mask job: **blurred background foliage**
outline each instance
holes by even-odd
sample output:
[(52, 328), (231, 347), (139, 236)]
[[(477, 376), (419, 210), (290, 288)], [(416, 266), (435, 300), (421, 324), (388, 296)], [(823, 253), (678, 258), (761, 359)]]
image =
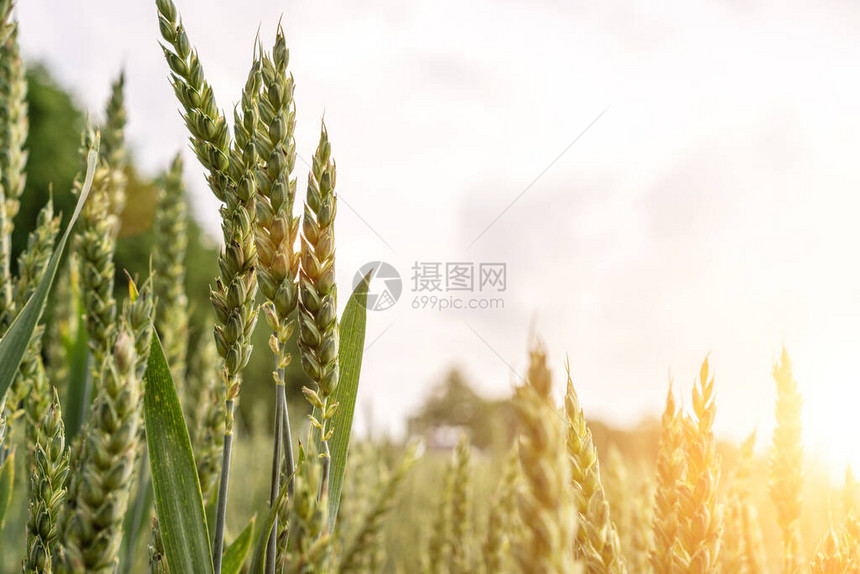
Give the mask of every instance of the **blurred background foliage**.
[[(27, 184), (22, 200), (13, 238), (13, 264), (26, 244), (28, 230), (33, 228), (40, 209), (52, 194), (56, 210), (67, 216), (74, 208), (75, 198), (70, 192), (74, 179), (83, 165), (79, 149), (86, 116), (69, 93), (55, 81), (45, 66), (30, 63), (27, 74), (30, 128), (27, 146), (29, 151)], [(122, 224), (116, 252), (116, 291), (118, 300), (124, 300), (127, 288), (126, 271), (136, 278), (144, 278), (148, 275), (150, 255), (154, 241), (152, 229), (157, 193), (153, 180), (156, 174), (141, 174), (138, 170), (132, 153), (128, 168), (128, 201), (122, 216)], [(192, 350), (202, 336), (211, 336), (211, 306), (208, 298), (209, 286), (216, 276), (218, 241), (203, 231), (191, 214), (188, 228), (189, 240), (186, 261), (186, 288), (191, 314), (189, 341)], [(271, 374), (273, 359), (268, 349), (266, 329), (258, 329), (255, 335), (255, 352), (247, 369), (239, 412), (240, 423), (250, 432), (269, 427), (274, 414), (270, 394), (273, 388)], [(301, 396), (300, 387), (306, 383), (299, 361), (294, 361), (287, 373), (291, 404), (296, 410), (295, 416), (302, 416), (307, 403)], [(186, 169), (200, 169), (195, 161), (188, 161)]]

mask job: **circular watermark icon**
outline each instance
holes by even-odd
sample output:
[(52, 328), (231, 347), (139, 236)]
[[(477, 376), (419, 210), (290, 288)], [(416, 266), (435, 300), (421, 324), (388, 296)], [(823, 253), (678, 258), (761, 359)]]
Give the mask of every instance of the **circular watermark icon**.
[(354, 290), (365, 277), (369, 275), (369, 284), (366, 307), (370, 311), (385, 311), (394, 306), (402, 294), (403, 284), (399, 273), (393, 265), (383, 261), (374, 261), (364, 264), (356, 273), (352, 284)]

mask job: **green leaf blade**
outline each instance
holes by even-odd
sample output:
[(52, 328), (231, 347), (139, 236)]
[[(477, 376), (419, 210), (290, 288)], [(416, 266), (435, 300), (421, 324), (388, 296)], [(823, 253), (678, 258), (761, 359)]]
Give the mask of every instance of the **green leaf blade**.
[(2, 532), (5, 522), (5, 518), (8, 510), (11, 504), (11, 498), (14, 481), (15, 459), (15, 451), (13, 450), (0, 467), (0, 532)]
[(156, 508), (170, 571), (209, 574), (214, 572), (204, 507), (190, 439), (174, 383), (158, 336), (153, 333), (151, 352), (145, 374), (144, 413), (152, 479)]
[(226, 550), (223, 558), (222, 567), (222, 574), (239, 574), (239, 573), (247, 558), (250, 551), (253, 539), (256, 518), (254, 516), (240, 534)]
[[(333, 401), (340, 405), (334, 419), (334, 428), (332, 437), (329, 441), (331, 461), (329, 480), (329, 532), (334, 530), (344, 479), (350, 439), (356, 404), (364, 347), (366, 327), (366, 307), (369, 278), (369, 274), (356, 288), (348, 301), (340, 322), (340, 346), (338, 355), (340, 374), (340, 379), (333, 395)], [(314, 416), (319, 417), (319, 413), (314, 408)]]
[(86, 176), (74, 211), (62, 236), (56, 246), (36, 289), (15, 319), (0, 342), (0, 402), (2, 400), (14, 380), (29, 345), (30, 340), (43, 312), (46, 301), (54, 282), (62, 255), (73, 227), (80, 214), (91, 188), (98, 157), (98, 142), (88, 153)]

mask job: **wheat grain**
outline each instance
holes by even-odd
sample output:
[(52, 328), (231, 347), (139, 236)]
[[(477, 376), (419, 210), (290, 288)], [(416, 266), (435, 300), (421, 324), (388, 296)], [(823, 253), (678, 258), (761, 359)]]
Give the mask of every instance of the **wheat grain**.
[(328, 441), (332, 429), (326, 425), (336, 412), (337, 404), (330, 404), (329, 399), (334, 392), (339, 378), (338, 354), (339, 344), (339, 332), (337, 314), (337, 289), (335, 279), (335, 251), (334, 222), (336, 214), (336, 167), (331, 157), (331, 148), (326, 127), (323, 122), (318, 146), (312, 160), (312, 168), (309, 174), (302, 229), (298, 312), (300, 331), (298, 343), (305, 372), (316, 385), (316, 390), (303, 389), (310, 403), (320, 411), (320, 418), (311, 422), (317, 429), (322, 442), (323, 470), (321, 493), (327, 491), (329, 462)]
[(15, 23), (11, 18), (12, 9), (14, 5), (13, 0), (0, 0), (0, 42), (4, 43), (15, 28)]
[[(287, 72), (289, 57), (283, 30), (279, 25), (271, 57), (265, 54), (262, 59), (262, 73), (263, 87), (259, 100), (260, 120), (256, 136), (257, 144), (263, 163), (257, 171), (258, 193), (256, 243), (259, 262), (258, 273), (260, 288), (267, 301), (264, 307), (265, 316), (272, 333), (269, 343), (275, 357), (275, 416), (270, 501), (273, 503), (280, 489), (281, 476), (291, 477), (293, 470), (291, 427), (287, 408), (284, 373), (292, 358), (285, 348), (294, 331), (290, 317), (297, 305), (297, 280), (299, 257), (294, 248), (299, 228), (299, 219), (293, 216), (296, 182), (291, 176), (296, 157), (294, 137), (295, 121), (292, 78)], [(279, 527), (276, 521), (269, 541), (267, 563), (267, 574), (274, 574)], [(289, 491), (292, 495), (293, 483), (290, 477)]]
[(531, 351), (527, 382), (516, 389), (515, 404), (520, 421), (519, 456), (523, 480), (517, 496), (517, 504), (523, 527), (522, 531), (513, 544), (513, 554), (519, 570), (525, 574), (559, 574), (573, 572), (572, 542), (576, 534), (576, 516), (568, 489), (570, 482), (570, 466), (566, 458), (563, 434), (558, 419), (549, 405), (552, 383), (545, 352), (539, 344)]
[(29, 573), (49, 574), (52, 570), (52, 553), (58, 533), (59, 512), (65, 500), (66, 491), (65, 487), (69, 470), (69, 451), (65, 443), (65, 434), (58, 393), (54, 390), (50, 407), (40, 422), (40, 431), (34, 447), (34, 467), (31, 478), (31, 497), (27, 530), (27, 550), (24, 562), (24, 572)]
[[(255, 61), (243, 91), (241, 106), (237, 108), (234, 129), (234, 143), (232, 147), (225, 117), (217, 108), (211, 86), (206, 80), (198, 57), (192, 46), (172, 0), (157, 0), (160, 32), (167, 44), (162, 46), (165, 58), (172, 72), (171, 81), (178, 100), (183, 107), (185, 123), (190, 133), (195, 154), (208, 173), (208, 183), (213, 193), (224, 205), (221, 210), (224, 247), (219, 257), (220, 276), (210, 295), (216, 315), (215, 337), (218, 353), (224, 359), (227, 408), (224, 433), (232, 437), (233, 425), (233, 406), (241, 385), (241, 372), (249, 360), (251, 351), (250, 336), (256, 323), (256, 310), (253, 304), (257, 289), (256, 264), (256, 248), (254, 240), (257, 155), (254, 144), (258, 118), (256, 100), (260, 84), (259, 62)], [(225, 444), (225, 453), (230, 453), (230, 447)]]
[(208, 173), (208, 183), (215, 197), (223, 203), (221, 212), (224, 247), (219, 256), (219, 276), (209, 294), (216, 316), (214, 334), (217, 351), (223, 360), (225, 385), (225, 426), (213, 548), (214, 573), (220, 574), (226, 517), (226, 506), (233, 439), (234, 407), (241, 385), (241, 373), (250, 358), (252, 347), (250, 338), (256, 324), (257, 312), (254, 302), (257, 290), (257, 259), (254, 235), (256, 212), (256, 173), (259, 159), (256, 152), (255, 141), (259, 116), (257, 105), (261, 79), (259, 60), (254, 61), (245, 84), (240, 105), (236, 110), (232, 147), (225, 118), (216, 106), (212, 89), (206, 80), (201, 66), (172, 0), (157, 0), (160, 32), (167, 44), (162, 46), (165, 59), (172, 72), (171, 80), (176, 96), (183, 108), (185, 123), (190, 133), (195, 154)]
[(716, 494), (720, 477), (720, 460), (717, 454), (713, 426), (716, 409), (714, 394), (714, 378), (710, 374), (707, 357), (701, 367), (698, 381), (693, 388), (693, 412), (696, 419), (687, 419), (690, 423), (684, 426), (687, 475), (680, 498), (680, 529), (679, 536), (684, 550), (683, 559), (688, 562), (689, 573), (709, 573), (718, 566), (722, 530), (722, 508), (718, 502)]
[(568, 361), (566, 365), (567, 381), (565, 400), (565, 413), (567, 425), (566, 440), (567, 452), (571, 467), (571, 481), (579, 521), (575, 546), (575, 552), (589, 572), (597, 574), (622, 573), (626, 572), (626, 564), (622, 553), (616, 528), (610, 517), (610, 510), (600, 478), (598, 455), (595, 447), (574, 387)]
[(857, 565), (852, 565), (850, 556), (842, 545), (840, 538), (832, 524), (831, 524), (819, 545), (814, 557), (810, 564), (810, 570), (811, 574), (856, 574), (858, 570)]
[(678, 564), (675, 548), (677, 543), (678, 517), (678, 486), (686, 477), (686, 463), (683, 455), (684, 438), (681, 426), (681, 414), (676, 407), (671, 384), (667, 394), (665, 408), (661, 420), (660, 442), (656, 468), (656, 482), (654, 500), (653, 535), (654, 545), (650, 558), (651, 566), (656, 574), (668, 574), (674, 572)]

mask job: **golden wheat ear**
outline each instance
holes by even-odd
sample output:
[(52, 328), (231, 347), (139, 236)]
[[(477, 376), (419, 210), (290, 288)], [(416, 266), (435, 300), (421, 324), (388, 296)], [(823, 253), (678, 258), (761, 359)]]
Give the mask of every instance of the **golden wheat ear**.
[(770, 495), (777, 512), (777, 520), (781, 534), (783, 553), (783, 567), (785, 572), (793, 573), (802, 569), (806, 561), (803, 555), (799, 526), (803, 501), (802, 492), (804, 479), (801, 417), (802, 401), (797, 382), (793, 375), (791, 361), (787, 351), (783, 347), (780, 361), (773, 367), (773, 375), (777, 389), (776, 418), (777, 425), (774, 431), (770, 463)]

